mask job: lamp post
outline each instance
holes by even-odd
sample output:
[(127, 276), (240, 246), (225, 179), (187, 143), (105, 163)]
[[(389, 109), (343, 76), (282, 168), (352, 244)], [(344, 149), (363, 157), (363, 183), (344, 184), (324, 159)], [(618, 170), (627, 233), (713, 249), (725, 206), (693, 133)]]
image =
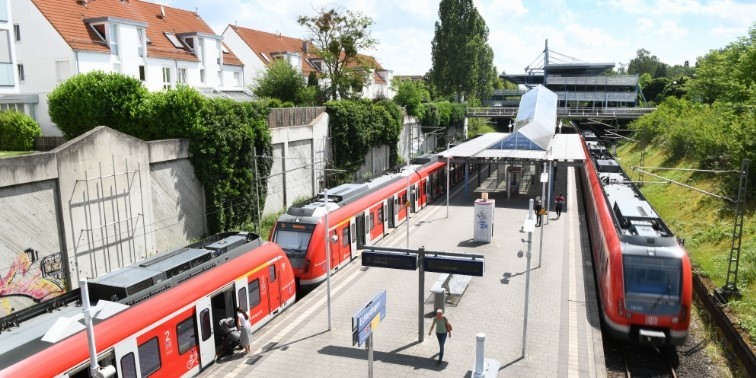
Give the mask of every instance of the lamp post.
[(325, 222), (325, 237), (326, 259), (327, 281), (327, 301), (328, 323), (328, 331), (332, 331), (332, 322), (331, 289), (331, 264), (330, 241), (329, 220), (328, 216), (329, 212), (328, 203), (329, 202), (328, 195), (328, 191), (327, 187), (324, 191), (325, 207), (325, 214), (324, 218)]
[(527, 262), (526, 273), (526, 280), (525, 299), (523, 323), (522, 348), (522, 357), (525, 358), (527, 327), (529, 292), (530, 272), (531, 258), (531, 249), (532, 233), (535, 227), (535, 219), (533, 215), (534, 199), (529, 199), (529, 207), (526, 219), (523, 226), (523, 231), (528, 233), (527, 249), (526, 258)]

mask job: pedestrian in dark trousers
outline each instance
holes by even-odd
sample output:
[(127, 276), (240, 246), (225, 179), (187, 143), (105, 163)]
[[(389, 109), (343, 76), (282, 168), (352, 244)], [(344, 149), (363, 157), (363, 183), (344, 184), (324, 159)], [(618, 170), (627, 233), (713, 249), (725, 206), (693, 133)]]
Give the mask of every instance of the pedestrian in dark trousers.
[(538, 227), (541, 225), (542, 211), (542, 205), (541, 201), (540, 196), (536, 198), (535, 204), (534, 206), (534, 210), (536, 217), (536, 227)]
[(561, 193), (555, 198), (556, 206), (557, 219), (559, 219), (561, 215), (563, 209), (563, 205), (565, 201), (564, 197)]
[(450, 338), (452, 329), (451, 325), (447, 318), (443, 314), (443, 310), (437, 308), (436, 315), (433, 319), (432, 324), (428, 333), (429, 336), (435, 327), (437, 337), (440, 349), (439, 358), (437, 364), (441, 364), (443, 360), (444, 346), (447, 336)]

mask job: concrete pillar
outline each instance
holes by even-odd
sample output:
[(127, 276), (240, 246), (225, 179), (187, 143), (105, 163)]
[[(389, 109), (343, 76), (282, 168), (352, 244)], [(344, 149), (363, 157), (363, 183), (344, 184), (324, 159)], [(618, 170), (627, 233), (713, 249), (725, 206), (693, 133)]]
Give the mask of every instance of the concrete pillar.
[(478, 333), (476, 336), (476, 353), (475, 364), (474, 377), (479, 378), (485, 376), (484, 367), (484, 360), (485, 352), (484, 354), (485, 333)]

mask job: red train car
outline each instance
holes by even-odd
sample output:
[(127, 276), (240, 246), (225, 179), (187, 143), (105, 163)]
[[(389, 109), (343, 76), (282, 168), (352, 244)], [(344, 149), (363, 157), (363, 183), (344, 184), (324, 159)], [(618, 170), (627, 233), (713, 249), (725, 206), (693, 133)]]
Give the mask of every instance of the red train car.
[[(403, 224), (407, 217), (407, 205), (409, 201), (409, 211), (416, 212), (446, 192), (446, 163), (434, 156), (416, 160), (417, 164), (406, 167), (401, 172), (384, 175), (369, 182), (344, 184), (328, 190), (328, 202), (331, 261), (331, 270), (335, 271), (352, 260), (360, 247), (371, 244), (386, 235), (389, 230)], [(288, 256), (293, 266), (299, 287), (306, 289), (314, 286), (326, 279), (325, 222), (326, 206), (324, 192), (301, 205), (292, 206), (278, 219), (269, 239), (280, 245)], [(450, 176), (450, 184), (454, 185), (463, 179), (462, 166), (453, 164)], [(407, 195), (408, 177), (410, 196)]]
[(582, 171), (583, 190), (595, 271), (605, 328), (613, 337), (623, 340), (665, 345), (681, 345), (688, 335), (692, 297), (692, 272), (688, 255), (671, 231), (617, 163), (599, 143), (590, 141), (584, 143), (585, 167)]
[[(91, 302), (97, 302), (94, 328), (99, 366), (114, 366), (118, 377), (171, 377), (195, 375), (215, 360), (224, 336), (219, 328), (219, 320), (234, 316), (237, 305), (249, 310), (254, 331), (296, 301), (294, 275), (287, 257), (277, 245), (261, 241), (258, 235), (247, 233), (226, 233), (186, 248), (156, 256), (98, 277), (88, 284)], [(81, 322), (81, 307), (70, 306), (59, 311), (26, 321), (19, 327), (4, 331), (0, 336), (0, 377), (50, 377), (54, 376), (89, 377), (89, 359), (87, 337)]]

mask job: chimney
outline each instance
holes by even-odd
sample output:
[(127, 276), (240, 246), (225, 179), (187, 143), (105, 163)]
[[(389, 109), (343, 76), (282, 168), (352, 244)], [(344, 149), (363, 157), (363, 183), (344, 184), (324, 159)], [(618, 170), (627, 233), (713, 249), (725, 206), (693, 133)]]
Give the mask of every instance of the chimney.
[(305, 40), (302, 44), (302, 49), (306, 55), (307, 54), (309, 53), (309, 41)]

